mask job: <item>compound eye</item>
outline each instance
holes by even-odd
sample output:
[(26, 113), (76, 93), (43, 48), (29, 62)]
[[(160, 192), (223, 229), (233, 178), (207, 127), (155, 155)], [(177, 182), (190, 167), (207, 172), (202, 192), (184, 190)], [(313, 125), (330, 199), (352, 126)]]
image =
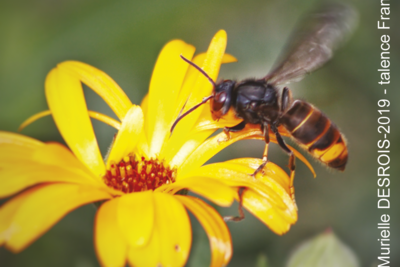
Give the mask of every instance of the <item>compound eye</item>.
[(226, 92), (220, 92), (215, 95), (213, 100), (213, 109), (214, 111), (218, 111), (218, 110), (222, 109), (226, 101), (227, 96)]

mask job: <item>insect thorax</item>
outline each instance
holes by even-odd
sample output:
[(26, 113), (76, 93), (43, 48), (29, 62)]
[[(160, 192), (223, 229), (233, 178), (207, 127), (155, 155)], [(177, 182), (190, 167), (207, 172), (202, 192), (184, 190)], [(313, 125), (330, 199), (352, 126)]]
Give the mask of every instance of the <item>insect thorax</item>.
[(234, 89), (235, 101), (233, 104), (239, 117), (243, 118), (246, 123), (258, 124), (264, 122), (272, 123), (272, 122), (276, 121), (279, 115), (279, 111), (278, 94), (276, 88), (268, 84), (263, 80), (258, 80), (252, 79), (250, 80), (246, 80), (237, 84)]

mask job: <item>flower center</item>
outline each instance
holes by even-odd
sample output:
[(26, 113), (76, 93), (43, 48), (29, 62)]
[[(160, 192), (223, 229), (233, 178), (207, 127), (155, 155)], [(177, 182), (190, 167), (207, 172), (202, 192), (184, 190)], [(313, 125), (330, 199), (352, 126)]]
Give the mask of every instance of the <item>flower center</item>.
[(176, 173), (176, 169), (172, 169), (168, 166), (164, 166), (164, 163), (156, 159), (151, 158), (147, 160), (143, 157), (137, 159), (134, 155), (130, 154), (118, 163), (112, 162), (103, 179), (106, 185), (120, 191), (127, 193), (144, 191), (149, 190), (153, 190), (164, 184), (167, 184), (175, 182)]

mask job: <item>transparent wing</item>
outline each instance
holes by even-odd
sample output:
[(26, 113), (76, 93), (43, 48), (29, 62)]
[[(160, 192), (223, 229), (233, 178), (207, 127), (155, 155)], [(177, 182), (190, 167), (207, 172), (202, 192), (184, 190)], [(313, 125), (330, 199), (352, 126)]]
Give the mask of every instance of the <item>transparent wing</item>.
[(310, 15), (300, 26), (296, 31), (289, 44), (289, 48), (276, 66), (265, 78), (269, 83), (276, 84), (283, 84), (300, 80), (307, 74), (315, 70), (320, 67), (332, 57), (333, 51), (343, 43), (354, 29), (357, 22), (357, 14), (354, 9), (346, 5), (337, 3), (323, 6), (315, 12)]

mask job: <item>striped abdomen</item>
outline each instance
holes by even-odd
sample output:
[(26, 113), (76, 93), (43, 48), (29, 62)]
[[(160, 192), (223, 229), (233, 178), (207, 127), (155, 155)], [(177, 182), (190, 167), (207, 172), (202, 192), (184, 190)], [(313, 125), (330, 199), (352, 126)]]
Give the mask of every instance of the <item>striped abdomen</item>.
[(314, 156), (326, 164), (330, 167), (343, 171), (347, 162), (348, 152), (344, 138), (334, 123), (319, 110), (307, 102), (300, 100), (295, 100), (283, 115), (280, 120), (281, 124), (289, 131), (294, 138)]

